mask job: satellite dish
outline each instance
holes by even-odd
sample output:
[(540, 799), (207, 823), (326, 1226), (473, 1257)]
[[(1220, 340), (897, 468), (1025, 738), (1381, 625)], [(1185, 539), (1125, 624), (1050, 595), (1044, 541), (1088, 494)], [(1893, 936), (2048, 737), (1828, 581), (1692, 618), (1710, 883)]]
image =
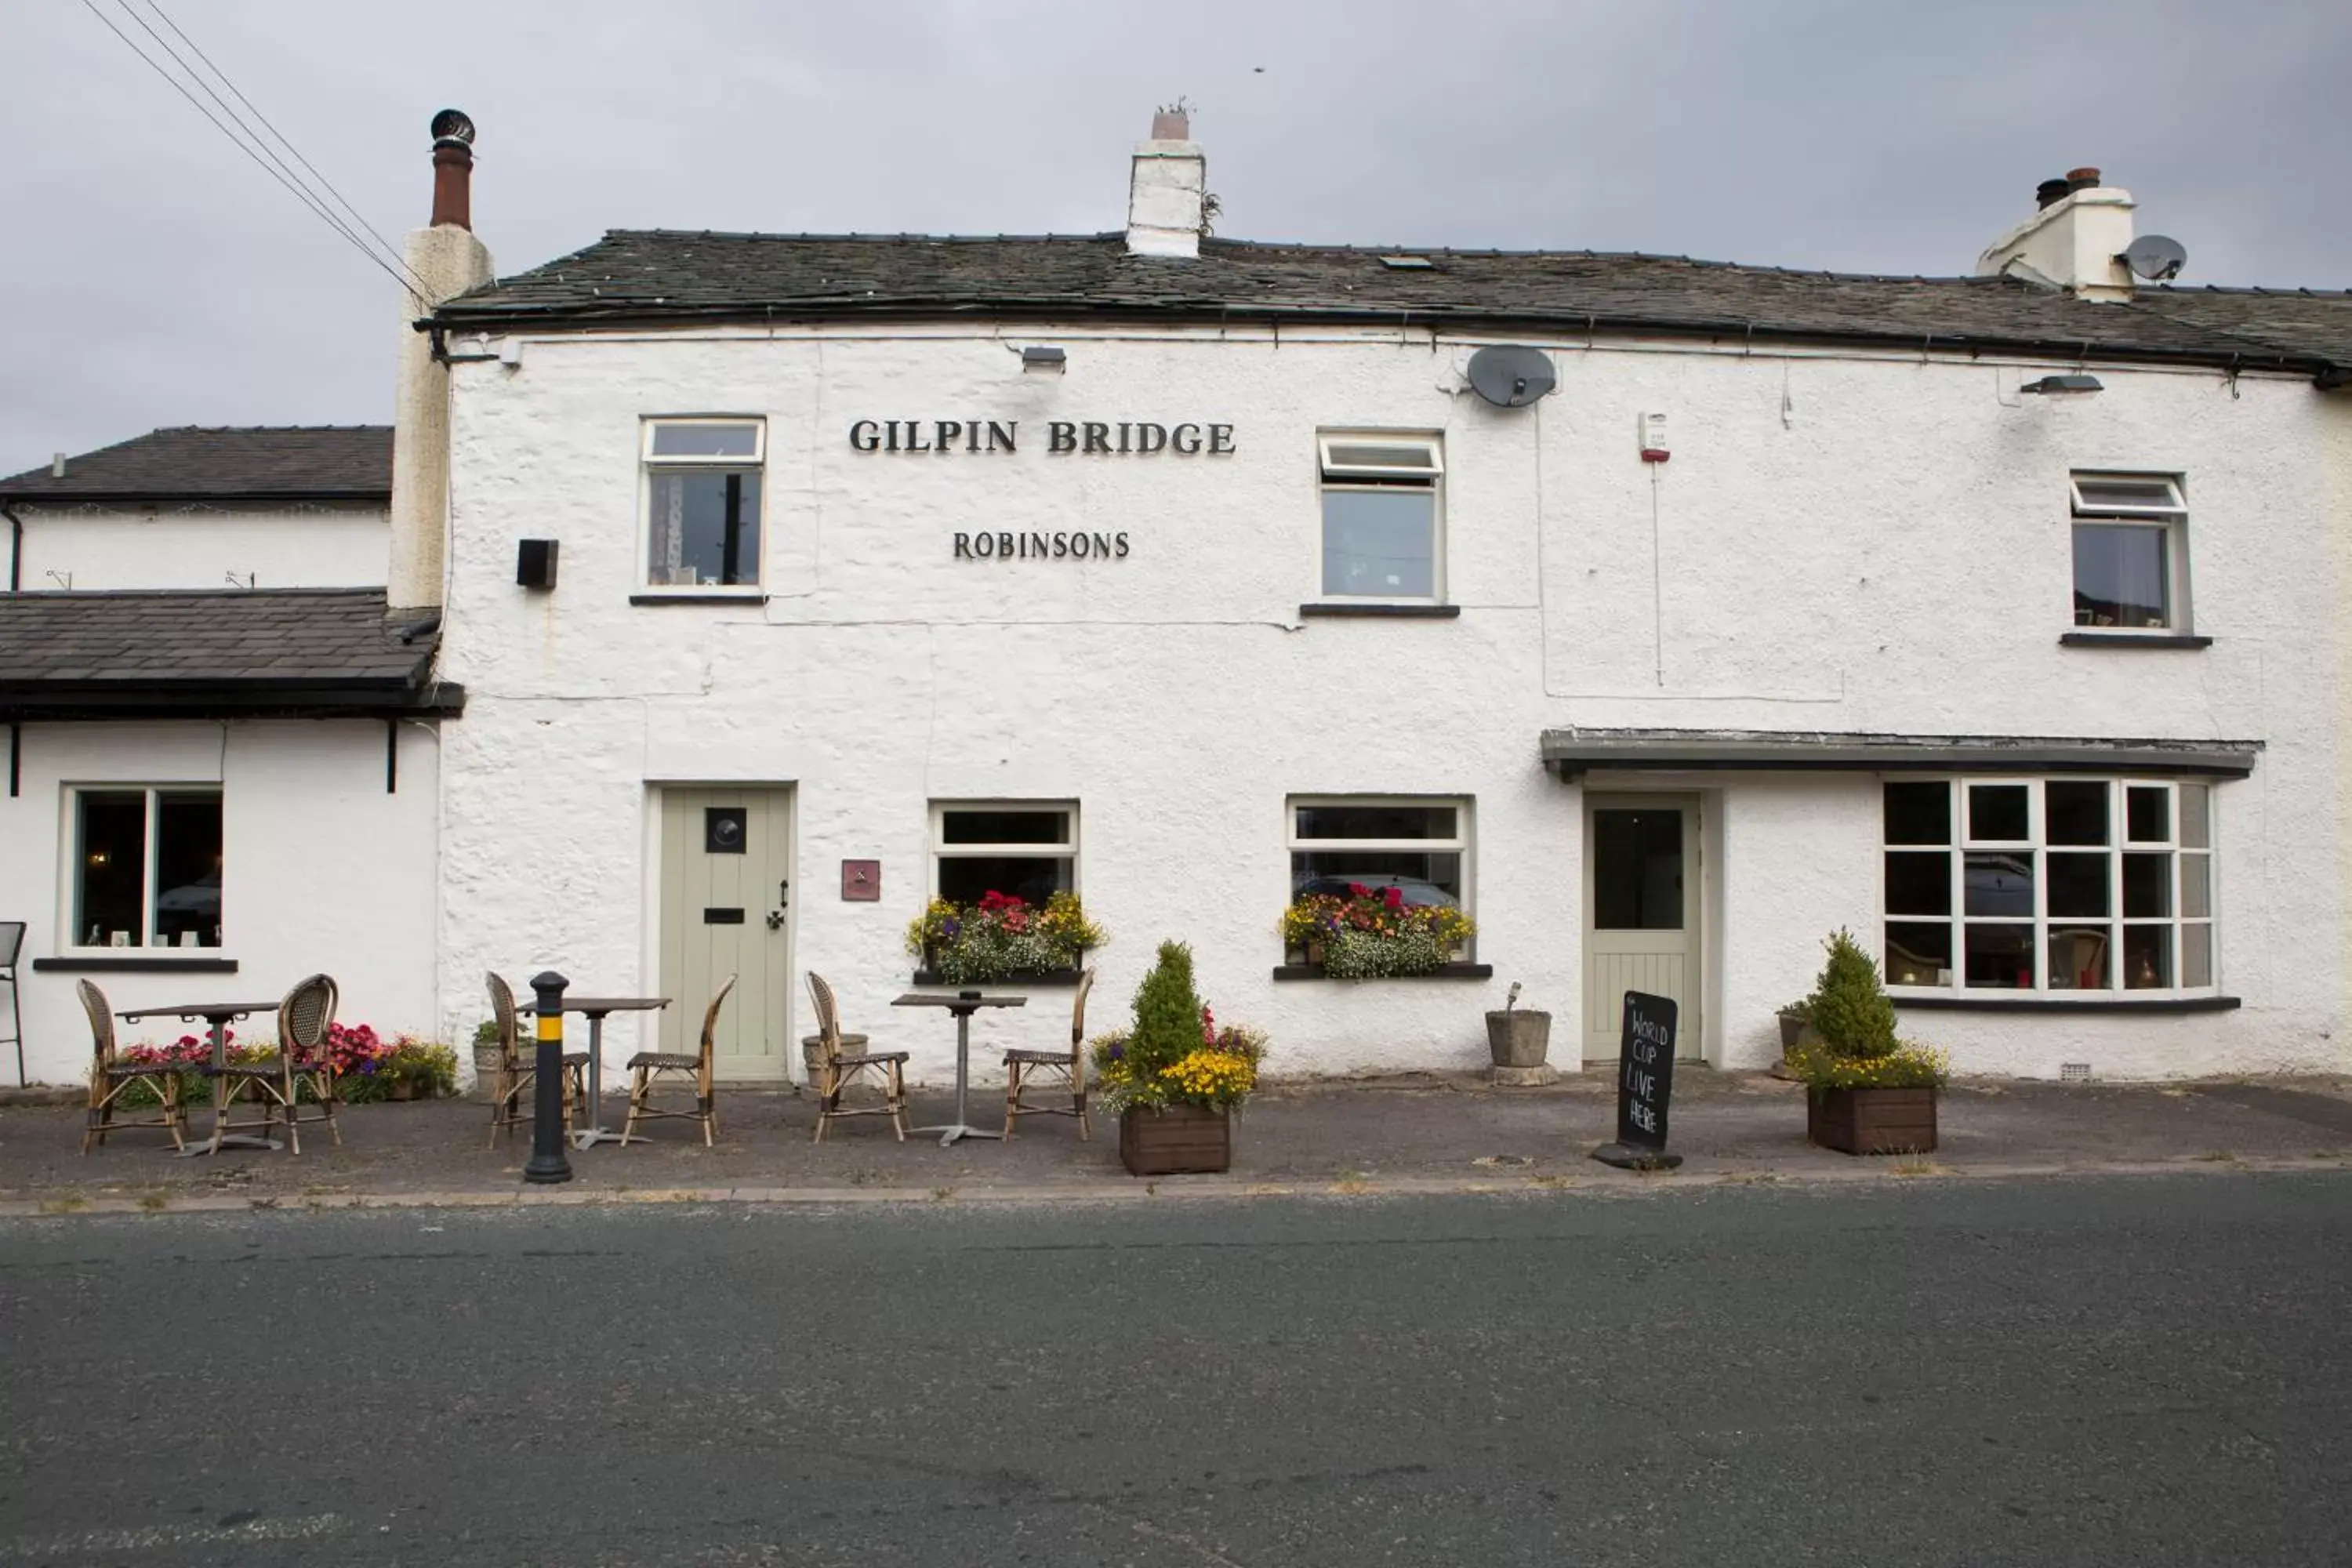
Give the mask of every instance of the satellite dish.
[(1500, 407), (1523, 407), (1549, 392), (1556, 384), (1556, 374), (1549, 357), (1540, 350), (1522, 345), (1493, 345), (1478, 350), (1468, 362), (1467, 375), (1472, 387), (1485, 401)]
[(476, 133), (475, 125), (466, 114), (457, 109), (445, 109), (435, 115), (430, 123), (430, 131), (436, 142), (449, 142), (468, 146), (473, 142)]
[(2168, 280), (2178, 276), (2188, 259), (2185, 247), (2170, 237), (2158, 235), (2148, 235), (2137, 238), (2118, 257), (2136, 276), (2154, 281)]

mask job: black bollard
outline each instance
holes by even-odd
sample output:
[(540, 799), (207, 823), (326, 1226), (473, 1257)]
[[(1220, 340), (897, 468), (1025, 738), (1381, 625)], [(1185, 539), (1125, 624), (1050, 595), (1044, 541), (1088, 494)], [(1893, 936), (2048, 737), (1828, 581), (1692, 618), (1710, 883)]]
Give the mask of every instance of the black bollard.
[(550, 970), (534, 976), (530, 983), (535, 994), (536, 1028), (533, 1152), (522, 1173), (527, 1184), (561, 1184), (573, 1178), (565, 1151), (565, 1128), (562, 1106), (562, 999), (569, 980)]

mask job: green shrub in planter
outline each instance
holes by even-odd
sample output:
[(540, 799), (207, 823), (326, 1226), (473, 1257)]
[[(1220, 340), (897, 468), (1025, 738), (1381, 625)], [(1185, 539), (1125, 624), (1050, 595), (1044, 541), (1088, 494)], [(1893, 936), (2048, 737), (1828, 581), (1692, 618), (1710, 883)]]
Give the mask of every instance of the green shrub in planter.
[(1806, 1017), (1833, 1057), (1870, 1059), (1889, 1055), (1897, 1046), (1895, 1006), (1882, 984), (1876, 962), (1843, 927), (1825, 941), (1828, 955), (1811, 994), (1802, 1005)]

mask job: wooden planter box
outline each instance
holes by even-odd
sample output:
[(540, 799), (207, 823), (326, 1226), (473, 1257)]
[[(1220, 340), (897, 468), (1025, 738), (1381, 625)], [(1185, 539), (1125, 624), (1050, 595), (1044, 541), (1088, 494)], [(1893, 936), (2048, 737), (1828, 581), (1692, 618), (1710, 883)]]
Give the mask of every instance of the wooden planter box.
[(1856, 1155), (1932, 1152), (1937, 1148), (1937, 1091), (1931, 1088), (1827, 1089), (1808, 1093), (1808, 1132), (1811, 1142)]
[(1231, 1155), (1230, 1112), (1181, 1104), (1160, 1110), (1129, 1109), (1121, 1115), (1119, 1146), (1121, 1162), (1129, 1174), (1139, 1176), (1223, 1172), (1229, 1169)]

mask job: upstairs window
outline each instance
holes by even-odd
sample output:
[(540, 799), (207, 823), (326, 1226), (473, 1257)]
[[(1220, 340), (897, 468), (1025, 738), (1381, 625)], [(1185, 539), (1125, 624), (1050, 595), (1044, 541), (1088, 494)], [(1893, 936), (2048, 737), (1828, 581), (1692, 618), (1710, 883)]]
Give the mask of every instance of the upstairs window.
[(2186, 504), (2178, 478), (2160, 475), (2077, 473), (2072, 476), (2074, 621), (2077, 628), (2150, 633), (2185, 633), (2189, 629), (2187, 612)]
[(764, 423), (759, 419), (669, 418), (645, 421), (643, 455), (646, 552), (646, 582), (652, 586), (677, 589), (754, 587), (761, 582)]
[(1431, 603), (1443, 597), (1442, 485), (1444, 469), (1441, 439), (1434, 437), (1360, 432), (1319, 437), (1322, 523), (1322, 594), (1328, 598)]
[(72, 795), (72, 861), (68, 868), (72, 922), (64, 945), (84, 948), (218, 948), (221, 944), (223, 844), (221, 795), (217, 789), (110, 787), (76, 790)]

